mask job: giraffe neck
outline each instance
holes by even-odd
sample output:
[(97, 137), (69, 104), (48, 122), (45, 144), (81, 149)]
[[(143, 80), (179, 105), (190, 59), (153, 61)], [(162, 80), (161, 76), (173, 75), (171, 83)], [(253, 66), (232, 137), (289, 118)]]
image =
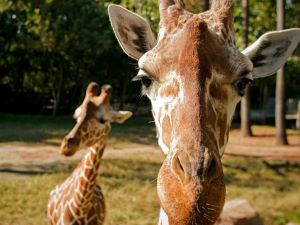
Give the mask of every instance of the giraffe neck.
[(79, 166), (78, 171), (79, 172), (78, 177), (77, 184), (75, 190), (73, 199), (76, 205), (76, 209), (81, 212), (88, 211), (94, 202), (92, 201), (96, 185), (96, 180), (100, 163), (105, 147), (105, 141), (102, 142), (97, 144), (96, 143), (93, 147), (89, 147), (88, 153), (84, 157), (82, 161)]

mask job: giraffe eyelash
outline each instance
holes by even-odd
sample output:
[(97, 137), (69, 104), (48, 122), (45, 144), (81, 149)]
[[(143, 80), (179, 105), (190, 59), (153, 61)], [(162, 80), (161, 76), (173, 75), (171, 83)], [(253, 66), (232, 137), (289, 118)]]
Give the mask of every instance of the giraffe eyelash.
[(143, 74), (139, 74), (133, 78), (132, 81), (141, 81), (142, 85), (146, 88), (150, 87), (153, 81), (148, 75)]

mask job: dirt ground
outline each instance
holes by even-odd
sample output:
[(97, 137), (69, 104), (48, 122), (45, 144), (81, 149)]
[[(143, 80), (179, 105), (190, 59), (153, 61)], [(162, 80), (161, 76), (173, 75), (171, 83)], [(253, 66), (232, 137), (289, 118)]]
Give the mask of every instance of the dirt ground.
[[(71, 157), (66, 157), (59, 154), (58, 152), (59, 146), (47, 145), (28, 144), (24, 145), (17, 143), (0, 143), (0, 175), (2, 179), (8, 178), (12, 179), (12, 175), (16, 178), (23, 174), (31, 175), (54, 171), (66, 166), (72, 163), (79, 162), (80, 160), (86, 152), (82, 150)], [(120, 148), (107, 147), (104, 153), (104, 158), (115, 158), (129, 154), (141, 153), (156, 154), (160, 154), (158, 148), (155, 146), (140, 145), (139, 147), (135, 146), (131, 148), (128, 147), (120, 149)]]
[(261, 128), (256, 130), (254, 137), (243, 138), (239, 130), (234, 130), (230, 132), (228, 145), (225, 151), (225, 155), (242, 156), (261, 158), (265, 160), (276, 160), (285, 161), (293, 163), (300, 163), (300, 134), (290, 134), (288, 137), (288, 141), (289, 145), (285, 146), (280, 146), (276, 145), (275, 137), (273, 133), (268, 129)]
[[(58, 146), (48, 145), (13, 143), (0, 143), (0, 173), (4, 176), (7, 174), (32, 174), (41, 173), (55, 169), (67, 165), (80, 159), (85, 152), (83, 151), (77, 154), (73, 157), (64, 157), (58, 153)], [(289, 146), (276, 146), (274, 135), (262, 130), (256, 133), (254, 137), (248, 138), (242, 138), (241, 134), (239, 130), (231, 131), (228, 145), (225, 151), (225, 155), (238, 156), (243, 156), (259, 158), (266, 160), (278, 160), (291, 163), (300, 163), (300, 135), (288, 135)], [(111, 158), (120, 156), (126, 154), (142, 153), (155, 154), (161, 154), (158, 145), (133, 145), (132, 147), (128, 146), (124, 148), (117, 148), (108, 146), (104, 154), (104, 158)]]

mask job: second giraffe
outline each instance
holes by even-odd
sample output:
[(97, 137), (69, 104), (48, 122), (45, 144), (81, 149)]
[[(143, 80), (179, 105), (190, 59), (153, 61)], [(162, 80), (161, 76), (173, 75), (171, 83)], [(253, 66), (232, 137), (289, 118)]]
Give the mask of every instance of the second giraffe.
[(96, 180), (101, 159), (105, 148), (106, 138), (111, 129), (110, 123), (114, 121), (120, 123), (128, 119), (133, 113), (126, 111), (114, 111), (109, 103), (111, 92), (111, 86), (107, 85), (103, 86), (100, 93), (98, 84), (94, 83), (90, 83), (87, 88), (85, 97), (81, 106), (76, 109), (74, 117), (77, 121), (76, 125), (64, 139), (61, 145), (60, 153), (67, 156), (71, 156), (84, 147), (88, 148), (88, 152), (71, 175), (61, 184), (57, 186), (51, 191), (48, 206), (48, 219), (51, 225), (75, 225), (79, 224), (86, 225), (102, 225), (104, 220), (105, 212), (105, 201), (100, 186), (96, 185)]

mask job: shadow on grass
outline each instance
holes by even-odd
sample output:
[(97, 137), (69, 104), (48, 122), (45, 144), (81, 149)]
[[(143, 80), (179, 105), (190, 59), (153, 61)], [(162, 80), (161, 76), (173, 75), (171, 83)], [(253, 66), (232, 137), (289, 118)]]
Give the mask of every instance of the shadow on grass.
[(35, 171), (27, 170), (29, 171), (20, 170), (9, 168), (2, 168), (4, 169), (0, 169), (0, 173), (8, 173), (20, 175), (41, 175), (47, 173), (45, 172)]
[[(54, 145), (58, 145), (48, 140), (53, 139), (62, 139), (75, 124), (75, 122), (71, 116), (61, 116), (57, 117), (24, 115), (18, 115), (0, 114), (0, 143), (9, 142), (41, 143)], [(142, 144), (152, 144), (156, 143), (155, 132), (155, 127), (151, 117), (133, 117), (123, 124), (112, 124), (112, 131), (108, 138), (114, 139), (117, 141), (124, 141)]]
[(56, 138), (62, 138), (65, 133), (71, 128), (74, 123), (70, 118), (66, 117), (53, 117), (43, 116), (21, 115), (0, 114), (0, 142), (4, 142), (19, 141), (31, 143), (34, 142), (42, 142), (49, 139)]
[[(157, 175), (162, 162), (156, 161), (148, 161), (150, 160), (136, 158), (132, 159), (126, 159), (103, 159), (99, 171), (99, 178), (107, 180), (119, 181), (118, 183), (126, 182), (126, 180), (147, 181), (151, 182), (156, 180)], [(56, 173), (64, 174), (67, 176), (71, 174), (77, 166), (78, 162), (72, 162), (66, 163), (62, 162), (45, 164), (41, 165), (25, 165), (11, 166), (7, 165), (0, 168), (0, 174), (5, 173), (14, 174), (22, 176), (35, 176), (45, 174), (58, 174)]]
[(226, 160), (223, 164), (224, 168), (225, 180), (226, 185), (238, 185), (239, 187), (252, 188), (271, 188), (275, 189), (280, 192), (286, 191), (298, 188), (300, 184), (300, 180), (298, 179), (300, 172), (300, 165), (298, 164), (281, 163), (269, 161), (269, 162), (264, 161), (256, 159), (235, 157)]
[(54, 163), (34, 164), (30, 164), (10, 165), (4, 165), (0, 167), (0, 173), (8, 173), (20, 175), (30, 175), (32, 176), (37, 175), (48, 174), (57, 173), (63, 171), (73, 171), (76, 163), (70, 163), (60, 162), (56, 162)]

